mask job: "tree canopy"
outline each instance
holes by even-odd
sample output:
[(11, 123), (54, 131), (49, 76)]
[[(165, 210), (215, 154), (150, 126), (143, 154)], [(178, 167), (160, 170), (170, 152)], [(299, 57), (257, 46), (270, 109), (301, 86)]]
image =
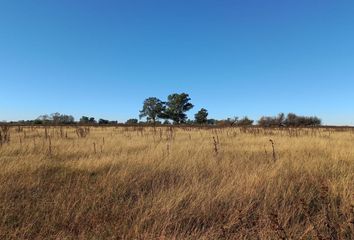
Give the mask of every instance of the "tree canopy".
[(201, 108), (195, 115), (195, 122), (198, 124), (206, 124), (208, 121), (208, 112), (205, 108)]
[(191, 99), (188, 94), (184, 93), (179, 94), (175, 93), (170, 95), (169, 94), (166, 104), (166, 108), (163, 113), (161, 118), (169, 119), (173, 121), (176, 124), (184, 123), (186, 121), (187, 117), (186, 112), (193, 108), (194, 106), (190, 101)]
[(152, 122), (154, 124), (156, 123), (157, 119), (163, 117), (163, 112), (165, 109), (164, 103), (159, 99), (155, 97), (150, 97), (144, 100), (142, 111), (141, 109), (140, 112), (140, 116), (139, 114), (140, 119), (144, 117), (146, 117), (146, 118), (148, 122)]

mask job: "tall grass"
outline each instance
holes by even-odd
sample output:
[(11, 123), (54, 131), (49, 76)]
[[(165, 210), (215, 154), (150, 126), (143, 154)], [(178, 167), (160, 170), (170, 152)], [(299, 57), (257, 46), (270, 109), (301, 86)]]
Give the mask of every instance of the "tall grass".
[[(79, 130), (73, 127), (24, 127), (20, 130), (10, 128), (11, 140), (0, 147), (0, 239), (354, 239), (353, 227), (354, 219), (354, 135), (351, 130), (341, 131), (330, 129), (256, 129), (233, 128), (215, 129), (116, 127), (92, 127), (88, 130)], [(276, 144), (276, 149), (269, 143), (269, 138)]]

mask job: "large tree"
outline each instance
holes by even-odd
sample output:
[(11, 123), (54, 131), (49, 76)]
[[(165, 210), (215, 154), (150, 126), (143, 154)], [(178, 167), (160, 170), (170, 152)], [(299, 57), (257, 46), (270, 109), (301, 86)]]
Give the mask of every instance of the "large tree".
[(195, 114), (195, 122), (198, 124), (206, 124), (208, 120), (208, 111), (206, 109), (202, 108)]
[(188, 94), (184, 93), (179, 94), (175, 93), (168, 96), (168, 100), (166, 103), (166, 108), (161, 117), (166, 119), (170, 119), (176, 124), (183, 123), (187, 120), (187, 116), (185, 113), (194, 107), (194, 105), (189, 101), (191, 100)]
[(153, 122), (151, 123), (155, 124), (158, 118), (162, 117), (162, 114), (165, 108), (164, 104), (162, 101), (155, 97), (146, 98), (143, 104), (143, 108), (140, 112), (140, 116), (139, 114), (140, 119), (144, 117), (146, 117), (148, 122)]

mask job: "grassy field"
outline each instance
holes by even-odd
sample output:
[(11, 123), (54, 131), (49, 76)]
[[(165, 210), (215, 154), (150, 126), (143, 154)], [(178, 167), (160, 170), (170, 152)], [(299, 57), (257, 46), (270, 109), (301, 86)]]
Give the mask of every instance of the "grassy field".
[(0, 239), (354, 239), (354, 130), (316, 129), (256, 129), (228, 128), (218, 129), (115, 127), (47, 127), (11, 127), (10, 132), (10, 141), (0, 145)]

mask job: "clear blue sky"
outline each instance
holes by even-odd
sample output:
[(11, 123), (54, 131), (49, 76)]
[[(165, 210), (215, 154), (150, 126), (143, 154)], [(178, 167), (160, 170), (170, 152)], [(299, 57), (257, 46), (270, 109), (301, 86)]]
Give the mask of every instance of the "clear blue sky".
[(122, 121), (132, 117), (136, 118), (145, 98), (155, 96), (164, 100), (169, 93), (189, 92), (195, 107), (189, 113), (190, 118), (201, 107), (207, 108), (212, 119), (246, 115), (255, 119), (262, 115), (274, 115), (280, 112), (293, 112), (306, 115), (318, 115), (328, 124), (354, 124), (354, 1), (312, 0), (280, 0), (276, 1), (252, 0), (128, 0), (124, 1), (62, 0), (58, 1), (38, 0), (0, 0), (0, 120), (32, 119), (42, 114), (56, 112), (71, 114), (77, 118), (83, 115)]

